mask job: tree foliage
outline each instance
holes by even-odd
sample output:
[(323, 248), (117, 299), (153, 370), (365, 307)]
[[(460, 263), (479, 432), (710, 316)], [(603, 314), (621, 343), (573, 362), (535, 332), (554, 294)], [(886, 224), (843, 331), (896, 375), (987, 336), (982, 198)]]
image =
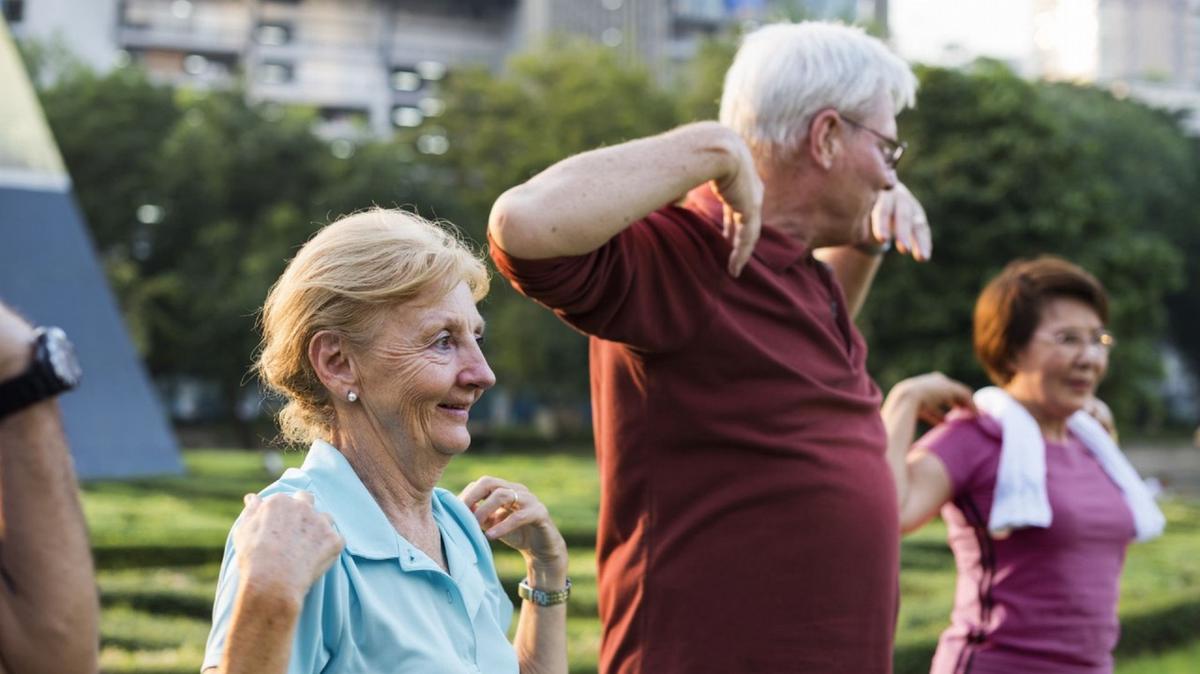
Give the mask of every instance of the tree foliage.
[[(664, 131), (677, 124), (675, 100), (657, 88), (646, 69), (622, 64), (612, 51), (587, 42), (555, 42), (538, 51), (513, 58), (504, 74), (497, 77), (481, 69), (455, 73), (444, 91), (447, 113), (441, 121), (451, 142), (444, 162), (451, 168), (464, 218), (457, 221), (476, 241), (483, 241), (491, 204), (505, 190), (572, 154)], [(550, 398), (584, 399), (587, 389), (586, 341), (546, 311), (517, 296), (499, 276), (484, 311), (489, 321), (489, 356), (501, 382)]]
[(376, 203), (387, 205), (416, 204), (436, 209), (437, 191), (413, 179), (413, 165), (395, 161), (395, 149), (384, 143), (371, 144), (343, 160), (333, 156), (327, 143), (313, 134), (314, 113), (302, 108), (247, 104), (242, 91), (176, 91), (152, 84), (137, 68), (120, 68), (102, 76), (82, 69), (67, 71), (41, 92), (42, 102), (71, 174), (75, 190), (135, 341), (154, 375), (159, 378), (186, 376), (216, 383), (231, 413), (241, 396), (257, 341), (254, 320), (268, 288), (294, 252), (317, 228), (338, 215)]
[(1154, 174), (1132, 175), (1126, 168), (1140, 163), (1155, 164), (1169, 145), (1184, 140), (1177, 127), (1155, 142), (1148, 138), (1119, 163), (1095, 132), (1098, 118), (1112, 124), (1129, 105), (1096, 90), (1026, 82), (997, 64), (982, 62), (969, 71), (921, 69), (920, 107), (903, 118), (901, 131), (914, 148), (901, 176), (922, 200), (935, 228), (935, 257), (931, 264), (920, 265), (895, 257), (887, 262), (862, 318), (873, 349), (872, 367), (885, 385), (918, 370), (938, 369), (977, 385), (985, 382), (969, 345), (974, 296), (1010, 260), (1054, 253), (1091, 270), (1106, 286), (1112, 298), (1110, 324), (1122, 342), (1111, 358), (1109, 374), (1101, 393), (1124, 420), (1152, 418), (1161, 409), (1152, 386), (1160, 371), (1157, 347), (1165, 325), (1164, 295), (1179, 286), (1182, 255), (1173, 241), (1150, 224), (1157, 213), (1178, 207), (1183, 194), (1158, 183)]
[[(446, 112), (413, 133), (444, 133), (450, 148), (443, 156), (419, 155), (408, 134), (334, 151), (313, 132), (316, 116), (311, 110), (246, 103), (242, 92), (175, 91), (154, 84), (133, 67), (98, 76), (48, 50), (26, 50), (36, 67), (56, 74), (40, 93), (97, 245), (139, 345), (157, 376), (189, 375), (217, 381), (232, 401), (243, 382), (255, 347), (254, 316), (268, 289), (296, 248), (333, 217), (373, 204), (408, 207), (455, 222), (482, 248), (490, 205), (504, 191), (568, 155), (665, 130), (681, 122), (715, 117), (723, 73), (733, 53), (732, 41), (706, 42), (692, 66), (670, 89), (656, 84), (646, 70), (624, 64), (608, 49), (580, 42), (559, 42), (516, 58), (498, 75), (482, 70), (455, 70), (443, 85)], [(860, 322), (872, 346), (871, 368), (885, 388), (901, 377), (936, 368), (977, 385), (984, 381), (970, 349), (970, 315), (979, 288), (1009, 260), (1045, 253), (1061, 254), (1098, 274), (1113, 296), (1112, 326), (1120, 339), (1103, 393), (1124, 421), (1155, 422), (1160, 412), (1153, 388), (1159, 374), (1158, 344), (1168, 334), (1200, 366), (1200, 229), (1191, 196), (1200, 189), (1200, 157), (1173, 117), (1093, 88), (1025, 82), (998, 64), (982, 62), (967, 70), (920, 69), (920, 107), (901, 116), (901, 134), (911, 143), (900, 176), (923, 201), (935, 229), (935, 260), (922, 266), (894, 255), (887, 260)], [(489, 321), (488, 354), (503, 384), (546, 400), (582, 401), (586, 395), (586, 341), (498, 280), (483, 310)]]

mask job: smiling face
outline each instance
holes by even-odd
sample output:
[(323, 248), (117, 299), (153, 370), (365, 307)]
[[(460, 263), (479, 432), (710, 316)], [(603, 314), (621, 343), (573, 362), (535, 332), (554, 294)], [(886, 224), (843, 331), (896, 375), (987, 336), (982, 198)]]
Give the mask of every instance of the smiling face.
[(1038, 418), (1044, 420), (1064, 420), (1089, 402), (1106, 371), (1108, 363), (1108, 347), (1095, 342), (1105, 327), (1095, 309), (1083, 302), (1072, 298), (1059, 297), (1047, 301), (1042, 308), (1041, 318), (1028, 344), (1012, 358), (1013, 377), (1004, 388), (1028, 408)]
[(404, 444), (450, 456), (464, 452), (471, 442), (467, 427), (470, 408), (496, 380), (480, 348), (485, 325), (467, 283), (460, 283), (447, 293), (431, 293), (388, 311), (368, 348), (356, 357), (361, 403), (387, 435)]

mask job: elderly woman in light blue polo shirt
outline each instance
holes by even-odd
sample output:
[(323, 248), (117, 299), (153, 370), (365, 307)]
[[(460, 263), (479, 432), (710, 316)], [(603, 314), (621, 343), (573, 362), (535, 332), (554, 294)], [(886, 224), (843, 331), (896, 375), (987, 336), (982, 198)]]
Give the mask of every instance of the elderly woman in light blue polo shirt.
[[(257, 366), (263, 381), (288, 400), (279, 417), (285, 439), (312, 444), (305, 462), (257, 495), (250, 495), (226, 546), (203, 668), (207, 672), (373, 673), (566, 672), (565, 600), (569, 592), (566, 545), (543, 505), (524, 485), (486, 476), (474, 482), (457, 497), (435, 486), (450, 459), (468, 449), (468, 411), (495, 379), (480, 349), (484, 325), (475, 304), (487, 293), (488, 279), (483, 263), (445, 229), (405, 212), (375, 209), (346, 217), (320, 230), (297, 254), (269, 294), (262, 313), (263, 347)], [(505, 638), (514, 609), (498, 580), (489, 545), (495, 538), (521, 551), (529, 573), (518, 591), (524, 599), (513, 644)]]

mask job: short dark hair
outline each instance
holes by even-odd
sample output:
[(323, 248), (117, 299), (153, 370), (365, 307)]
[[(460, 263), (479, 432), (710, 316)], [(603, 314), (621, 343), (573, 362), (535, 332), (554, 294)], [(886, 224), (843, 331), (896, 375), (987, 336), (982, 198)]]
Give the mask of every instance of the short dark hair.
[(1013, 378), (1011, 363), (1016, 354), (1027, 346), (1041, 320), (1042, 309), (1049, 300), (1060, 298), (1076, 299), (1091, 307), (1105, 324), (1108, 320), (1108, 295), (1100, 282), (1092, 275), (1078, 266), (1056, 256), (1044, 256), (1031, 260), (1017, 260), (1009, 264), (984, 287), (975, 305), (973, 339), (976, 356), (994, 383), (1003, 387)]

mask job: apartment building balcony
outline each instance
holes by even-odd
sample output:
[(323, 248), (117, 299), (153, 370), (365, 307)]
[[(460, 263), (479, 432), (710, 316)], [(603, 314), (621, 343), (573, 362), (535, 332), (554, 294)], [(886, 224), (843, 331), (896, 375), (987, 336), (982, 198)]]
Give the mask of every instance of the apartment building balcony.
[(117, 41), (120, 47), (131, 50), (148, 50), (161, 49), (208, 54), (236, 54), (243, 50), (250, 39), (253, 25), (247, 3), (227, 1), (203, 2), (192, 2), (188, 0), (128, 0), (120, 4), (118, 12)]

